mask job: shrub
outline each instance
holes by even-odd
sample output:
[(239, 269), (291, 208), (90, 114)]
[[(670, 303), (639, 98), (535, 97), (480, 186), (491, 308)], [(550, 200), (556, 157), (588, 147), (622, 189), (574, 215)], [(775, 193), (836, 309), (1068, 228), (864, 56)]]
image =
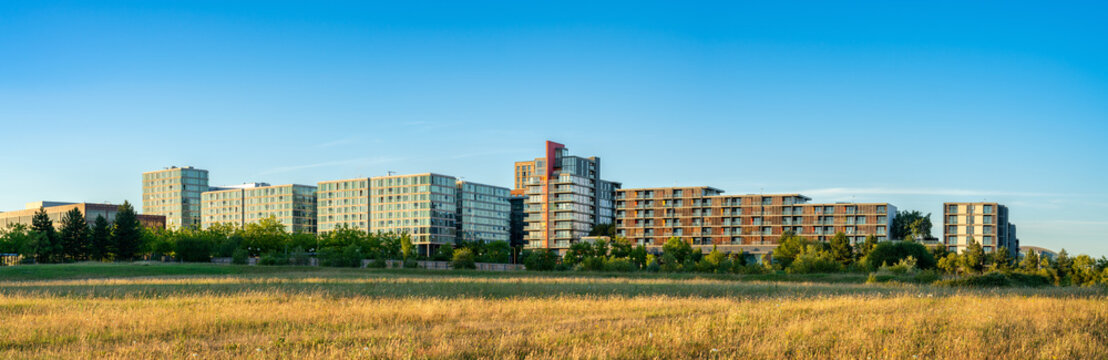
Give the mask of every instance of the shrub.
[(419, 268), (419, 264), (417, 260), (412, 258), (410, 258), (405, 260), (404, 259), (403, 264), (402, 263), (403, 268)]
[(305, 252), (302, 248), (298, 247), (294, 249), (289, 258), (292, 265), (301, 266), (307, 266), (311, 265), (311, 258), (310, 253)]
[(788, 273), (802, 274), (813, 273), (823, 273), (838, 272), (842, 270), (842, 266), (829, 251), (825, 251), (814, 245), (808, 245), (800, 254), (799, 253), (785, 271)]
[(531, 251), (524, 256), (524, 264), (527, 270), (538, 271), (550, 271), (555, 269), (557, 265), (557, 260), (556, 255), (549, 251), (544, 249), (540, 249)]
[(289, 265), (289, 259), (288, 255), (271, 251), (264, 254), (259, 258), (258, 265), (266, 265), (270, 266), (281, 265)]
[(612, 258), (607, 261), (604, 265), (604, 271), (626, 272), (634, 271), (637, 267), (627, 258)]
[(926, 270), (918, 273), (913, 277), (913, 281), (917, 283), (924, 284), (930, 284), (935, 282), (941, 280), (941, 277), (937, 271), (933, 270)]
[(476, 261), (472, 250), (466, 248), (462, 248), (454, 251), (451, 263), (452, 268), (457, 269), (476, 269)]
[(234, 250), (231, 256), (233, 264), (244, 265), (248, 264), (248, 260), (249, 256), (247, 250), (239, 248)]
[(940, 281), (936, 284), (955, 287), (1004, 287), (1008, 286), (1021, 287), (1031, 287), (1048, 286), (1052, 284), (1052, 279), (1047, 276), (1036, 274), (1029, 274), (1013, 273), (1009, 274), (994, 272), (981, 275), (972, 275), (954, 279)]
[(581, 270), (588, 271), (601, 271), (605, 270), (605, 259), (600, 257), (592, 256), (588, 256), (590, 257), (585, 257), (577, 267)]
[(433, 255), (433, 259), (437, 261), (450, 261), (452, 258), (454, 250), (454, 246), (447, 244), (439, 247)]
[(863, 259), (869, 269), (875, 270), (886, 264), (897, 264), (902, 260), (910, 256), (916, 259), (916, 267), (923, 269), (930, 269), (935, 267), (936, 263), (931, 253), (924, 245), (913, 242), (881, 242)]
[(917, 270), (916, 266), (916, 262), (915, 257), (909, 256), (901, 260), (894, 265), (884, 265), (879, 268), (879, 272), (888, 272), (897, 275), (913, 274)]
[(175, 243), (177, 257), (182, 261), (187, 262), (210, 262), (212, 249), (212, 244), (205, 239), (189, 236), (183, 236)]
[(681, 269), (681, 265), (673, 254), (669, 253), (663, 253), (661, 260), (660, 270), (666, 272), (676, 272)]
[(369, 262), (368, 267), (375, 268), (386, 268), (387, 266), (387, 260), (381, 257), (378, 257)]

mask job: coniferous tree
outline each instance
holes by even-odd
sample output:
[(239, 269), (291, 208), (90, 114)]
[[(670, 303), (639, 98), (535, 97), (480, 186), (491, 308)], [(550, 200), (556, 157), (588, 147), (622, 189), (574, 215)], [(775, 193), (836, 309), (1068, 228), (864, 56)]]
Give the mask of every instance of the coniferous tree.
[(963, 252), (961, 258), (963, 268), (968, 272), (980, 272), (984, 264), (985, 255), (982, 247), (971, 237), (969, 240), (967, 247)]
[(62, 219), (62, 225), (59, 237), (65, 259), (74, 261), (85, 260), (88, 258), (89, 244), (89, 230), (87, 222), (80, 210), (74, 208), (66, 213)]
[(843, 265), (849, 265), (853, 259), (853, 249), (847, 237), (844, 233), (840, 232), (834, 235), (830, 240), (831, 255), (836, 261)]
[(118, 260), (132, 260), (141, 248), (142, 231), (135, 212), (130, 203), (126, 201), (119, 208), (114, 220), (111, 239), (113, 257)]
[(60, 248), (58, 245), (57, 235), (52, 221), (47, 214), (44, 208), (40, 207), (39, 211), (35, 213), (32, 219), (32, 231), (34, 234), (31, 243), (32, 252), (37, 262), (45, 263), (56, 262), (60, 256)]
[(101, 261), (107, 258), (111, 251), (110, 240), (111, 242), (111, 227), (107, 220), (101, 215), (97, 215), (91, 230), (89, 252), (91, 260)]
[(1011, 270), (1012, 258), (1008, 248), (1003, 246), (998, 249), (993, 258), (994, 266), (993, 264), (994, 269), (1006, 272)]
[(1025, 272), (1034, 272), (1038, 270), (1039, 261), (1039, 257), (1035, 251), (1028, 251), (1024, 258), (1020, 263), (1020, 269)]

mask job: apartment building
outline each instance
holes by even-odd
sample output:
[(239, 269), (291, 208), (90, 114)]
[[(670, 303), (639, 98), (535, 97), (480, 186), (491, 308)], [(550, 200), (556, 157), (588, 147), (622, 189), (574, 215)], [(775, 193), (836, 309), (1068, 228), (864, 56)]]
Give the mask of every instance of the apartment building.
[(429, 173), (376, 177), (370, 178), (370, 230), (379, 233), (408, 233), (412, 241), (423, 254), (429, 254), (441, 244), (454, 244), (457, 231), (457, 179), (451, 176)]
[(209, 191), (201, 193), (201, 229), (207, 229), (216, 224), (224, 224), (233, 225), (240, 228), (246, 224), (245, 217), (245, 190), (253, 188), (271, 186), (267, 183), (246, 183), (246, 184), (227, 186), (209, 186)]
[(943, 204), (944, 214), (943, 241), (948, 250), (961, 253), (968, 245), (970, 238), (974, 239), (987, 253), (996, 251), (1001, 247), (1007, 248), (1014, 256), (1018, 255), (1020, 247), (1016, 232), (1016, 226), (1009, 222), (1009, 215), (1008, 208), (1001, 204), (993, 202), (948, 202)]
[(595, 225), (613, 222), (615, 190), (620, 187), (620, 183), (601, 180), (601, 163), (599, 157), (587, 157), (571, 156), (563, 144), (547, 141), (545, 156), (529, 161), (515, 162), (515, 193), (525, 196), (524, 205), (525, 241), (528, 248), (552, 249), (561, 252), (568, 248), (572, 243), (587, 235)]
[(217, 223), (231, 224), (242, 228), (249, 224), (256, 223), (265, 218), (273, 217), (284, 226), (286, 231), (292, 233), (316, 233), (316, 186), (291, 184), (281, 185), (271, 185), (264, 183), (253, 183), (235, 186), (218, 187), (219, 190), (202, 193), (202, 205), (201, 226), (206, 229)]
[(370, 178), (357, 178), (353, 179), (338, 180), (319, 182), (317, 191), (318, 203), (318, 230), (320, 234), (328, 233), (343, 225), (353, 229), (369, 232), (371, 228), (370, 199)]
[(208, 190), (208, 171), (187, 166), (181, 167), (172, 166), (166, 169), (142, 173), (143, 194), (142, 213), (148, 215), (160, 215), (165, 216), (167, 228), (174, 229), (185, 227), (197, 228), (201, 226), (201, 194)]
[(516, 190), (512, 190), (512, 194), (509, 198), (510, 208), (509, 223), (510, 221), (510, 242), (513, 247), (523, 246), (525, 244), (524, 239), (525, 234), (524, 230), (525, 222), (524, 203), (527, 197), (515, 194)]
[(879, 240), (887, 240), (892, 221), (896, 214), (896, 207), (887, 203), (810, 203), (810, 198), (799, 194), (739, 195), (724, 195), (722, 190), (707, 186), (617, 189), (615, 221), (617, 233), (635, 243), (651, 247), (658, 247), (671, 237), (678, 237), (696, 246), (727, 246), (727, 249), (759, 253), (771, 251), (785, 230), (816, 241), (826, 241), (841, 231), (854, 243), (862, 242), (871, 234)]
[(488, 242), (493, 241), (510, 241), (510, 221), (511, 205), (509, 201), (510, 189), (502, 187), (457, 180), (457, 237), (463, 240)]
[[(34, 216), (40, 209), (44, 209), (56, 228), (60, 230), (65, 214), (73, 209), (79, 210), (85, 218), (86, 222), (92, 226), (97, 217), (101, 216), (110, 222), (114, 221), (120, 205), (112, 204), (80, 203), (45, 201), (26, 203), (25, 209), (0, 213), (0, 229), (16, 224), (22, 224), (28, 227), (32, 226)], [(137, 219), (142, 226), (151, 229), (164, 229), (166, 225), (166, 218), (160, 215), (136, 214)]]

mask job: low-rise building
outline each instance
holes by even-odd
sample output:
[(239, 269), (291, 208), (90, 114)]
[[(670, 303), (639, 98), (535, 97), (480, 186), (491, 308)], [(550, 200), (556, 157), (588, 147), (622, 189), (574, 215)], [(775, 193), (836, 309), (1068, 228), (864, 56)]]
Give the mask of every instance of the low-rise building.
[(740, 195), (724, 195), (722, 190), (708, 186), (617, 189), (615, 221), (618, 234), (637, 244), (658, 248), (671, 237), (676, 237), (707, 250), (713, 246), (753, 253), (771, 252), (780, 237), (787, 231), (817, 241), (827, 241), (837, 233), (843, 233), (854, 243), (863, 242), (869, 235), (881, 240), (887, 240), (893, 219), (896, 215), (896, 207), (887, 203), (808, 203), (811, 199), (800, 194)]
[[(61, 228), (61, 222), (65, 214), (73, 209), (79, 210), (85, 218), (87, 223), (91, 226), (98, 216), (103, 216), (108, 222), (114, 221), (115, 217), (118, 212), (120, 205), (110, 204), (57, 202), (42, 202), (27, 203), (26, 209), (6, 212), (0, 212), (0, 229), (16, 224), (22, 224), (29, 227), (33, 224), (33, 217), (40, 209), (44, 209), (56, 228)], [(137, 214), (137, 219), (143, 227), (154, 229), (166, 229), (166, 216), (159, 215)]]

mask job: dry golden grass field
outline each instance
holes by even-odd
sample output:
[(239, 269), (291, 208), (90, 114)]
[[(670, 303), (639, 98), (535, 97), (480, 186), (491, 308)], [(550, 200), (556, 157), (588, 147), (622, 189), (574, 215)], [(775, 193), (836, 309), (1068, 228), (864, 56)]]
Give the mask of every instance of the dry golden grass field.
[(0, 358), (198, 358), (389, 358), (562, 358), (917, 359), (1108, 359), (1108, 292), (1103, 288), (966, 289), (910, 285), (866, 285), (835, 278), (793, 282), (685, 275), (617, 275), (566, 273), (488, 273), (444, 271), (242, 267), (203, 265), (80, 265), (0, 267)]

